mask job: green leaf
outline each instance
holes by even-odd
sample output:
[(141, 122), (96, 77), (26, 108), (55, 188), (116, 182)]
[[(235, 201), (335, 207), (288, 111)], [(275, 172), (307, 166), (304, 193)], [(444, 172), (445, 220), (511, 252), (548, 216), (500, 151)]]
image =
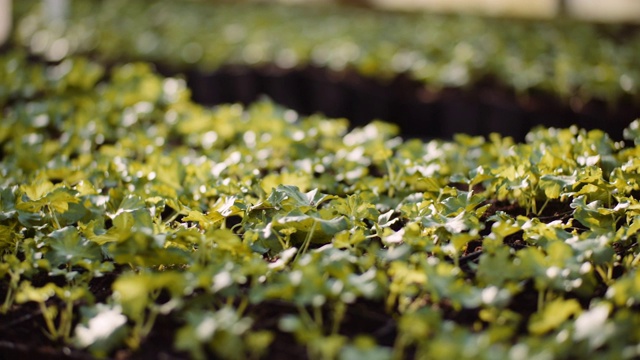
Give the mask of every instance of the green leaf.
[(14, 218), (16, 214), (16, 194), (15, 194), (17, 187), (9, 187), (3, 188), (0, 192), (0, 221), (4, 221), (8, 219)]
[(97, 262), (102, 261), (102, 254), (100, 249), (96, 244), (81, 236), (75, 227), (69, 226), (53, 232), (48, 236), (48, 246), (50, 250), (45, 254), (45, 258), (55, 267), (64, 264), (74, 265), (79, 264)]
[(640, 271), (633, 269), (633, 270), (621, 277), (607, 289), (606, 298), (611, 300), (616, 305), (620, 307), (629, 307), (640, 303)]
[(282, 217), (278, 218), (277, 223), (273, 226), (277, 228), (290, 227), (296, 229), (296, 237), (302, 239), (309, 233), (316, 223), (320, 227), (314, 231), (314, 238), (310, 241), (318, 243), (328, 242), (332, 236), (344, 230), (348, 229), (348, 224), (345, 218), (341, 216), (329, 219), (325, 219), (317, 215), (311, 215), (303, 213), (298, 209), (296, 209)]
[(577, 341), (587, 340), (591, 351), (595, 351), (599, 348), (604, 345), (608, 338), (612, 336), (614, 332), (610, 326), (606, 326), (612, 309), (610, 303), (601, 303), (594, 306), (588, 310), (581, 313), (577, 318), (575, 322), (574, 340)]
[(531, 333), (535, 335), (543, 335), (562, 326), (568, 319), (581, 313), (582, 309), (578, 301), (574, 299), (557, 299), (546, 304), (542, 311), (534, 314), (531, 318), (529, 322), (528, 328)]
[(272, 191), (268, 201), (275, 206), (279, 204), (285, 205), (287, 209), (299, 208), (304, 212), (310, 209), (315, 208), (323, 202), (334, 198), (336, 197), (323, 194), (318, 192), (318, 189), (314, 189), (306, 193), (301, 192), (298, 187), (291, 185), (280, 185)]
[(18, 241), (24, 237), (21, 234), (16, 232), (13, 226), (0, 225), (0, 252), (8, 251), (13, 252), (17, 250)]
[(188, 215), (183, 218), (183, 221), (196, 222), (197, 222), (199, 227), (203, 229), (207, 229), (212, 225), (214, 224), (214, 220), (201, 212), (196, 210), (188, 210), (187, 214)]
[(337, 248), (344, 248), (355, 247), (361, 244), (367, 240), (363, 229), (358, 228), (356, 229), (348, 230), (344, 230), (339, 232), (334, 235), (333, 241), (333, 245)]
[(127, 273), (118, 277), (112, 286), (114, 301), (122, 306), (122, 313), (131, 319), (139, 321), (145, 316), (145, 310), (153, 304), (152, 295), (160, 290), (164, 289), (168, 290), (173, 297), (182, 296), (184, 291), (185, 279), (183, 275), (177, 272), (171, 271), (164, 271), (166, 272), (156, 273), (146, 272), (137, 274), (133, 273)]
[(246, 346), (251, 354), (255, 358), (264, 358), (268, 351), (270, 346), (273, 342), (275, 340), (275, 336), (273, 332), (266, 330), (260, 331), (253, 331), (246, 334), (245, 337)]
[(448, 215), (457, 214), (461, 211), (471, 212), (473, 210), (480, 204), (485, 200), (482, 196), (474, 195), (473, 192), (458, 191), (457, 195), (449, 197), (442, 201), (442, 206), (443, 204), (445, 210), (444, 214)]
[(435, 214), (422, 218), (422, 224), (428, 228), (443, 228), (451, 234), (460, 233), (474, 228), (479, 225), (477, 219), (464, 211), (453, 217), (447, 217), (440, 214)]
[(117, 305), (99, 303), (92, 307), (83, 307), (79, 310), (82, 316), (82, 321), (76, 326), (75, 330), (74, 343), (81, 348), (88, 348), (95, 357), (105, 357), (114, 349), (121, 346), (126, 334), (126, 329), (127, 317), (122, 314), (122, 308)]
[(477, 234), (465, 233), (454, 233), (451, 237), (450, 241), (454, 248), (458, 251), (462, 250), (468, 243), (481, 237)]
[(545, 195), (550, 199), (558, 199), (562, 193), (570, 189), (576, 182), (577, 177), (575, 173), (572, 175), (552, 175), (548, 174), (540, 177), (540, 186), (544, 191)]
[(20, 186), (20, 188), (28, 198), (28, 199), (32, 201), (36, 201), (41, 199), (51, 192), (54, 188), (53, 183), (47, 180), (40, 179), (35, 182), (28, 185), (24, 185)]
[(415, 184), (419, 191), (433, 192), (435, 193), (439, 192), (442, 187), (441, 183), (437, 178), (433, 177), (420, 177), (422, 178), (418, 178)]
[(574, 216), (582, 225), (599, 234), (603, 234), (615, 232), (615, 220), (613, 216), (608, 214), (603, 214), (600, 212), (601, 206), (601, 201), (595, 201), (588, 203), (587, 204), (585, 195), (580, 195), (573, 200), (570, 206), (574, 209)]
[(168, 245), (167, 234), (151, 234), (143, 229), (132, 231), (128, 238), (123, 241), (115, 242), (107, 244), (106, 249), (107, 253), (116, 263), (147, 267), (150, 266), (171, 266), (187, 264), (192, 261), (191, 251)]
[(152, 221), (148, 212), (144, 209), (128, 212), (123, 212), (113, 218), (113, 226), (105, 231), (104, 225), (92, 220), (83, 230), (83, 234), (89, 239), (99, 245), (117, 242), (123, 242), (130, 238), (136, 230), (150, 229)]
[(58, 188), (51, 193), (46, 196), (47, 201), (47, 205), (55, 211), (62, 214), (66, 212), (69, 208), (70, 203), (76, 203), (80, 201), (71, 190), (62, 188)]
[(428, 308), (420, 308), (418, 311), (404, 314), (399, 320), (398, 325), (400, 331), (400, 336), (406, 337), (411, 341), (418, 342), (434, 334), (440, 326), (442, 319), (441, 314)]
[(132, 212), (137, 210), (146, 209), (146, 204), (143, 198), (139, 196), (132, 194), (125, 195), (113, 189), (109, 193), (109, 199), (108, 208), (110, 212), (110, 216), (115, 217), (119, 215), (124, 212)]
[(317, 337), (312, 338), (308, 345), (311, 352), (316, 354), (321, 358), (328, 359), (332, 359), (337, 357), (347, 340), (346, 336), (338, 334), (332, 334), (327, 336)]
[(382, 228), (389, 227), (395, 223), (400, 219), (396, 217), (397, 218), (391, 219), (394, 213), (394, 210), (389, 210), (389, 211), (379, 216), (378, 219), (377, 225), (381, 227)]
[(284, 185), (301, 189), (301, 191), (305, 191), (309, 188), (311, 183), (311, 179), (308, 174), (300, 173), (280, 173), (276, 174), (269, 174), (262, 179), (260, 183), (261, 188), (267, 193), (268, 193)]
[(480, 257), (477, 272), (477, 277), (481, 284), (488, 285), (503, 286), (507, 280), (516, 279), (522, 276), (521, 271), (514, 263), (512, 255), (507, 247), (498, 247), (491, 253), (483, 253)]
[(211, 241), (216, 244), (217, 248), (235, 256), (245, 257), (246, 256), (251, 256), (253, 252), (250, 246), (242, 241), (242, 240), (239, 236), (228, 229), (213, 229), (206, 232), (205, 235), (206, 239)]
[[(66, 212), (69, 208), (70, 203), (77, 203), (80, 201), (73, 190), (60, 187), (54, 188), (52, 184), (47, 182), (43, 183), (39, 182), (32, 186), (24, 188), (23, 189), (27, 195), (31, 200), (18, 203), (17, 208), (20, 210), (31, 212), (39, 212), (43, 207), (47, 207), (51, 210), (61, 214)], [(31, 196), (37, 196), (42, 194), (42, 196), (35, 198), (31, 198)], [(44, 194), (41, 192), (47, 192)]]

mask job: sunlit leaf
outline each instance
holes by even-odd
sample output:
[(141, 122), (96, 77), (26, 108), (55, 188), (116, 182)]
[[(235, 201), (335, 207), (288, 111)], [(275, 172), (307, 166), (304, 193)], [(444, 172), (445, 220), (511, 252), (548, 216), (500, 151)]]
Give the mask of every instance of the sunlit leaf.
[(94, 243), (83, 237), (81, 235), (76, 228), (69, 226), (53, 232), (49, 235), (50, 241), (49, 243), (50, 249), (44, 256), (50, 261), (53, 266), (57, 266), (61, 264), (68, 264), (73, 265), (84, 261), (91, 262), (102, 260), (102, 254), (99, 247)]
[(583, 311), (577, 300), (573, 299), (566, 300), (562, 299), (557, 299), (546, 304), (542, 311), (533, 315), (529, 322), (528, 328), (533, 334), (540, 335), (559, 328), (563, 324), (571, 317), (578, 315)]

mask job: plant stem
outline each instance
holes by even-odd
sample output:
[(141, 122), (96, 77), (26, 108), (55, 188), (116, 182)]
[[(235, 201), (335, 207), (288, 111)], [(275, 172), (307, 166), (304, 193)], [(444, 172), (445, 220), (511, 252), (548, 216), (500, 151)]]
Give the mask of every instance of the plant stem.
[(393, 170), (392, 170), (389, 162), (388, 159), (385, 159), (385, 161), (387, 168), (389, 179), (389, 187), (388, 194), (389, 192), (389, 197), (393, 197), (394, 195), (394, 185), (393, 187), (394, 177)]
[(14, 299), (14, 287), (10, 286), (7, 291), (7, 293), (4, 301), (1, 308), (0, 309), (0, 313), (5, 314), (9, 309), (13, 303)]
[(243, 297), (241, 301), (236, 310), (237, 313), (240, 318), (245, 311), (248, 305), (249, 301), (247, 297)]
[(333, 335), (337, 334), (339, 330), (346, 311), (346, 305), (343, 301), (338, 301), (334, 304), (333, 321), (331, 332), (332, 336)]
[(54, 321), (55, 320), (50, 317), (50, 313), (45, 303), (46, 302), (38, 302), (41, 311), (44, 318), (47, 329), (48, 334), (44, 334), (51, 339), (51, 340), (55, 341), (58, 340), (59, 336), (58, 332), (55, 325)]
[(391, 312), (392, 310), (392, 308), (396, 302), (398, 297), (397, 293), (395, 291), (391, 291), (389, 295), (386, 300), (386, 310), (387, 312)]
[(612, 282), (613, 272), (613, 267), (611, 266), (600, 265), (595, 267), (596, 272), (599, 274), (603, 281), (604, 281), (605, 285), (610, 286)]
[(67, 299), (66, 306), (64, 310), (60, 315), (60, 333), (65, 343), (70, 343), (70, 338), (72, 325), (73, 313), (73, 301)]
[(148, 317), (141, 329), (140, 334), (140, 338), (145, 338), (150, 333), (152, 329), (156, 319), (159, 312), (157, 307), (156, 306), (152, 306)]
[(393, 347), (392, 358), (394, 360), (400, 360), (404, 358), (404, 350), (406, 346), (406, 341), (405, 337), (401, 334), (398, 334), (398, 335), (395, 340)]
[(47, 208), (49, 211), (49, 213), (52, 218), (54, 222), (54, 225), (56, 229), (60, 229), (61, 227), (57, 218), (55, 215), (55, 214), (50, 206), (47, 206)]
[(284, 251), (285, 250), (289, 248), (289, 246), (288, 241), (283, 240), (281, 236), (279, 235), (277, 231), (274, 231), (273, 233), (277, 239)]
[(546, 290), (541, 290), (539, 292), (538, 290), (537, 308), (537, 312), (542, 311), (545, 301)]
[(305, 239), (301, 248), (296, 255), (294, 259), (294, 262), (298, 260), (298, 257), (305, 253), (306, 253), (307, 250), (309, 246), (314, 233), (317, 222), (314, 218), (314, 220), (310, 230)]
[(323, 327), (323, 318), (321, 310), (321, 307), (319, 306), (314, 305), (313, 307), (314, 313), (313, 312), (314, 317), (314, 321), (318, 328), (322, 329)]
[(315, 321), (314, 321), (309, 313), (305, 307), (301, 305), (298, 305), (297, 308), (303, 322), (308, 329), (312, 329), (317, 328), (317, 325)]
[(550, 200), (548, 197), (540, 209), (536, 214), (538, 216), (540, 216), (549, 202)]

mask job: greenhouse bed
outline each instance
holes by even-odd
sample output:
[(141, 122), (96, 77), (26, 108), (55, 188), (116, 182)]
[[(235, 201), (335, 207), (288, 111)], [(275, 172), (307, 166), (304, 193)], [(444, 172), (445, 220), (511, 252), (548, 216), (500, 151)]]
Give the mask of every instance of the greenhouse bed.
[[(389, 80), (365, 77), (354, 71), (333, 72), (325, 68), (307, 67), (300, 69), (280, 69), (274, 66), (249, 67), (245, 66), (226, 66), (213, 72), (189, 71), (184, 74), (195, 101), (205, 105), (214, 105), (237, 102), (247, 105), (265, 96), (277, 103), (306, 115), (320, 113), (329, 117), (349, 119), (354, 126), (361, 126), (377, 119), (399, 124), (403, 136), (410, 137), (451, 139), (455, 133), (486, 136), (494, 132), (522, 141), (529, 130), (536, 126), (565, 127), (573, 125), (587, 129), (602, 129), (615, 139), (622, 139), (622, 131), (634, 119), (640, 117), (640, 104), (627, 99), (611, 103), (595, 99), (584, 102), (577, 98), (564, 101), (549, 93), (534, 91), (527, 95), (518, 95), (512, 90), (494, 80), (488, 80), (463, 88), (448, 87), (435, 91), (406, 76), (397, 76)], [(158, 64), (161, 73), (175, 76), (177, 72)]]
[(395, 124), (374, 121), (362, 127), (317, 115), (306, 117), (267, 101), (206, 107), (192, 102), (184, 80), (157, 76), (151, 64), (137, 63), (107, 68), (84, 57), (71, 57), (55, 65), (30, 61), (24, 52), (0, 55), (0, 76), (9, 86), (1, 88), (0, 167), (0, 353), (9, 357), (133, 359), (137, 358), (200, 359), (290, 358), (329, 359), (420, 359), (635, 358), (640, 357), (640, 281), (638, 236), (640, 229), (640, 120), (632, 122), (623, 132), (624, 141), (614, 141), (602, 130), (535, 128), (522, 143), (495, 133), (486, 138), (459, 134), (448, 140), (401, 139)]
[[(116, 0), (75, 2), (67, 28), (46, 22), (34, 1), (20, 3), (17, 37), (0, 58), (0, 104), (3, 118), (0, 131), (0, 357), (143, 359), (189, 359), (417, 359), (640, 358), (640, 269), (640, 127), (636, 68), (633, 63), (640, 38), (637, 27), (593, 27), (583, 24), (489, 21), (466, 17), (408, 16), (349, 9), (313, 8), (189, 2)], [(393, 22), (396, 33), (379, 26), (381, 18)], [(325, 14), (335, 26), (327, 29), (316, 13)], [(474, 37), (485, 27), (489, 38)], [(56, 44), (70, 45), (64, 55)], [(423, 33), (436, 35), (424, 43)]]

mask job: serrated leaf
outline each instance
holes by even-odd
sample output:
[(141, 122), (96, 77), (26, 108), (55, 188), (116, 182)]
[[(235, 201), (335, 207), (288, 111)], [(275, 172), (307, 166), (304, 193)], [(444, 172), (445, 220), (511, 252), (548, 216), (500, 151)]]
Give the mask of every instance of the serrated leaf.
[(282, 194), (279, 196), (274, 196), (274, 199), (280, 199), (280, 203), (285, 203), (290, 206), (290, 208), (298, 207), (305, 211), (312, 208), (317, 208), (318, 205), (325, 201), (335, 198), (336, 197), (324, 194), (318, 192), (318, 188), (305, 193), (301, 192), (296, 186), (288, 185), (280, 185), (272, 192)]
[(50, 250), (45, 254), (45, 258), (50, 261), (52, 265), (56, 267), (62, 264), (77, 264), (83, 261), (102, 261), (102, 254), (99, 247), (94, 243), (85, 238), (83, 238), (75, 227), (69, 226), (55, 231), (50, 234), (48, 238), (48, 246)]
[(139, 231), (147, 232), (151, 231), (153, 224), (152, 218), (146, 209), (138, 209), (138, 210), (123, 212), (115, 216), (112, 227), (105, 231), (105, 229), (95, 221), (90, 222), (83, 231), (87, 238), (99, 245), (117, 242), (122, 242), (130, 238), (134, 232)]
[(475, 195), (471, 192), (459, 191), (457, 195), (449, 197), (443, 200), (442, 204), (445, 210), (444, 214), (447, 215), (457, 214), (461, 211), (471, 212), (473, 210), (485, 200), (482, 196)]
[(27, 185), (21, 185), (20, 188), (27, 196), (29, 200), (34, 201), (41, 199), (54, 189), (54, 184), (48, 180), (40, 179), (35, 182), (31, 184)]
[(118, 211), (119, 212), (125, 211), (126, 212), (132, 211), (144, 208), (146, 207), (146, 204), (142, 197), (131, 194), (126, 196), (125, 196), (121, 203), (119, 204)]
[(293, 210), (285, 216), (278, 219), (278, 223), (292, 227), (304, 232), (308, 232), (312, 228), (314, 221), (320, 225), (321, 234), (328, 235), (330, 236), (347, 229), (347, 223), (345, 218), (341, 216), (330, 219), (325, 219), (315, 215), (304, 214), (298, 210)]
[(215, 222), (215, 221), (201, 212), (196, 210), (189, 210), (186, 215), (182, 220), (186, 222), (197, 222), (199, 227), (203, 229), (206, 229)]
[(602, 234), (615, 232), (615, 220), (613, 216), (609, 214), (601, 214), (600, 211), (601, 205), (600, 201), (594, 201), (590, 203), (586, 203), (586, 195), (580, 195), (574, 199), (570, 205), (574, 209), (574, 218), (580, 222), (580, 223), (596, 233)]
[[(20, 210), (31, 212), (39, 212), (43, 207), (47, 207), (53, 211), (61, 214), (67, 211), (70, 203), (78, 203), (80, 200), (75, 195), (74, 191), (61, 187), (59, 187), (49, 191), (44, 195), (36, 199), (18, 203), (17, 208)], [(31, 189), (31, 192), (39, 191), (48, 187), (41, 187), (37, 189)]]
[(448, 217), (438, 214), (427, 216), (422, 219), (422, 223), (425, 227), (442, 228), (452, 234), (463, 232), (479, 226), (477, 218), (471, 217), (471, 215), (464, 211), (453, 217)]
[(280, 185), (274, 190), (276, 191), (284, 193), (289, 199), (293, 200), (295, 206), (310, 206), (312, 203), (316, 194), (317, 194), (317, 189), (311, 190), (310, 192), (306, 193), (301, 192), (298, 187), (290, 185)]
[(570, 189), (576, 182), (576, 174), (570, 175), (554, 175), (549, 174), (541, 176), (540, 181), (540, 187), (544, 190), (546, 198), (552, 199), (556, 199), (560, 197), (561, 193)]
[(58, 188), (51, 193), (46, 196), (47, 200), (47, 205), (57, 212), (62, 214), (66, 212), (69, 208), (69, 203), (78, 203), (80, 200), (73, 194), (68, 189)]

